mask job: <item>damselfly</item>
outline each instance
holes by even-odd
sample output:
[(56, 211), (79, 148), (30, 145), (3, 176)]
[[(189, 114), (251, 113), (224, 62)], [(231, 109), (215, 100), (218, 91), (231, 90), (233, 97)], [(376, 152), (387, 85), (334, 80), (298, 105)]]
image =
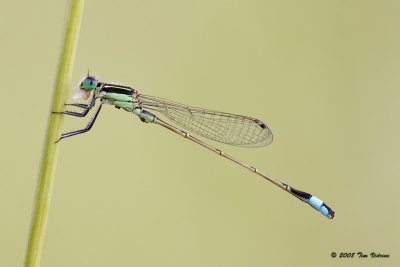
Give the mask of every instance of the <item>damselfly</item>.
[(95, 107), (96, 100), (101, 101), (85, 128), (78, 130), (64, 133), (56, 142), (66, 138), (84, 133), (90, 130), (99, 114), (103, 105), (108, 104), (113, 105), (117, 108), (130, 112), (138, 116), (142, 122), (149, 123), (154, 123), (168, 129), (177, 134), (200, 145), (221, 156), (257, 174), (311, 206), (330, 219), (334, 218), (335, 212), (321, 200), (310, 194), (294, 188), (285, 183), (264, 174), (254, 167), (248, 164), (238, 160), (218, 149), (202, 141), (186, 132), (166, 122), (151, 112), (158, 112), (173, 122), (189, 131), (209, 139), (235, 146), (250, 147), (254, 147), (265, 146), (272, 142), (273, 136), (271, 131), (265, 123), (255, 118), (184, 105), (179, 103), (162, 98), (142, 94), (132, 87), (100, 82), (93, 76), (88, 74), (86, 78), (80, 84), (78, 93), (75, 97), (87, 100), (91, 97), (89, 104), (78, 103), (66, 104), (64, 105), (80, 108), (82, 112), (76, 112), (68, 110), (63, 112), (52, 112), (58, 114), (63, 114), (78, 117), (85, 117), (92, 108)]

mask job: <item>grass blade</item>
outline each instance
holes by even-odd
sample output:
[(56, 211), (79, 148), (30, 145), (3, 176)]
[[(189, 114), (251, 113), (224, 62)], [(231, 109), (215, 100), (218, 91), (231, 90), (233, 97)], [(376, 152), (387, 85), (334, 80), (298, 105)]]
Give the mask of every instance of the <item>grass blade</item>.
[[(59, 138), (63, 116), (51, 114), (49, 116), (47, 130), (42, 157), (39, 175), (32, 219), (27, 249), (25, 259), (25, 267), (36, 267), (40, 265), (42, 251), (46, 229), (48, 214), (50, 206), (52, 189), (53, 185), (58, 153), (58, 144), (53, 143)], [(52, 111), (59, 111), (64, 110), (64, 105), (68, 90), (68, 86), (71, 76), (80, 27), (84, 4), (84, 0), (71, 0), (69, 4), (69, 10), (67, 18), (63, 44), (59, 61), (53, 96)]]

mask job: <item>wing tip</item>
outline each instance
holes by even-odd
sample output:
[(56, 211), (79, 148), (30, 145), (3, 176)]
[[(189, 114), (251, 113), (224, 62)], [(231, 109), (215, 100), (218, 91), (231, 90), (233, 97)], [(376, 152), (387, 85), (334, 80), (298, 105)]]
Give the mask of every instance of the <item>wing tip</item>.
[(264, 129), (268, 129), (269, 128), (266, 123), (265, 123), (262, 121), (258, 119), (253, 120), (256, 122), (259, 127), (260, 125), (260, 128)]

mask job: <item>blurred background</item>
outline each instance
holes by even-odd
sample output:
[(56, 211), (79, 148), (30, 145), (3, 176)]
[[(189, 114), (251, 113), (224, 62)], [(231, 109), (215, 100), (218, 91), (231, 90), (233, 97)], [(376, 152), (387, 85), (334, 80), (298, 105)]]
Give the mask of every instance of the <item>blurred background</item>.
[[(129, 85), (146, 94), (159, 96), (187, 104), (256, 117), (266, 122), (274, 132), (274, 142), (267, 147), (255, 149), (241, 148), (210, 142), (226, 152), (289, 184), (318, 196), (335, 210), (337, 216), (333, 222), (261, 178), (158, 126), (141, 123), (134, 115), (106, 106), (91, 132), (74, 138), (62, 140), (42, 261), (42, 266), (326, 266), (399, 266), (400, 238), (398, 204), (400, 163), (399, 117), (400, 111), (400, 68), (400, 1), (174, 1), (115, 1), (86, 1), (70, 94), (88, 69), (101, 80)], [(0, 266), (19, 266), (23, 264), (39, 167), (63, 33), (68, 1), (3, 1), (0, 11), (0, 49), (2, 85), (0, 156)], [(351, 252), (390, 254), (390, 258), (380, 259), (339, 258), (339, 254)], [(87, 120), (69, 117), (64, 120), (64, 132), (85, 126)]]

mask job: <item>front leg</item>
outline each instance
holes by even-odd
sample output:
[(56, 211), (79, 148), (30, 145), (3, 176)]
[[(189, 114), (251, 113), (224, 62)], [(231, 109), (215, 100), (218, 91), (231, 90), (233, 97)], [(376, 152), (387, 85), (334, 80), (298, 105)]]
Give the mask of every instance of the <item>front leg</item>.
[(90, 103), (88, 104), (73, 103), (71, 104), (64, 104), (67, 106), (73, 106), (82, 108), (83, 110), (82, 112), (78, 112), (68, 111), (69, 110), (62, 112), (51, 112), (54, 114), (63, 114), (78, 117), (85, 117), (95, 104), (96, 98), (97, 97), (93, 96)]
[(63, 105), (68, 106), (73, 106), (85, 109), (89, 108), (90, 105), (86, 104), (78, 103), (67, 103)]

